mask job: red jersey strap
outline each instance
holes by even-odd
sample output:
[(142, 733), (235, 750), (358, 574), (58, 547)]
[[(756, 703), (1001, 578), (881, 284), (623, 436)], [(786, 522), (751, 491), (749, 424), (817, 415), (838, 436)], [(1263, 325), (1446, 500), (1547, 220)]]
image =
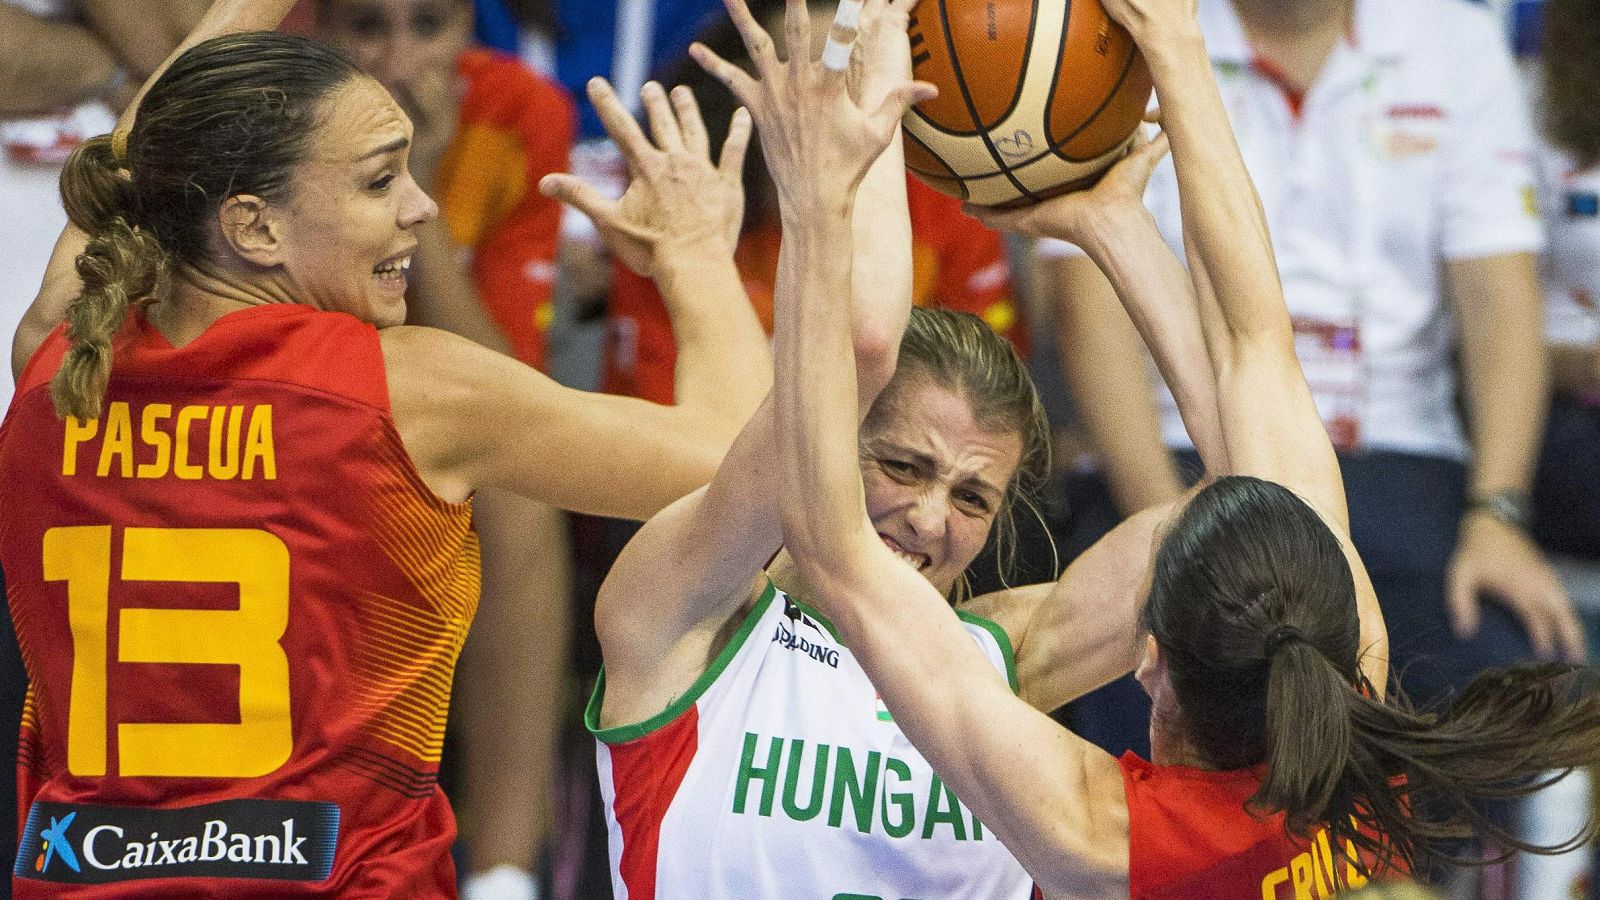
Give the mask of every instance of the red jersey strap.
[(16, 389), (12, 401), (13, 406), (23, 394), (42, 383), (48, 383), (59, 368), (69, 345), (65, 337), (66, 324), (62, 323), (54, 328), (29, 359), (17, 381)]
[[(321, 311), (300, 304), (274, 304), (248, 307), (220, 317), (193, 341), (175, 349), (138, 309), (131, 310), (112, 342), (116, 374), (169, 376), (191, 371), (222, 377), (273, 382), (320, 391), (353, 400), (385, 413), (389, 411), (387, 380), (376, 328), (347, 314)], [(48, 383), (58, 370), (69, 347), (63, 325), (54, 329), (30, 360), (18, 384), (17, 397)]]
[(1129, 875), (1131, 900), (1196, 900), (1219, 897), (1259, 897), (1265, 900), (1296, 900), (1332, 897), (1336, 885), (1357, 887), (1367, 881), (1350, 863), (1351, 848), (1336, 853), (1327, 830), (1318, 827), (1309, 840), (1296, 840), (1287, 833), (1283, 814), (1257, 817), (1244, 806), (1260, 787), (1261, 768), (1221, 771), (1152, 764), (1129, 752), (1120, 759), (1129, 813), (1130, 843)]

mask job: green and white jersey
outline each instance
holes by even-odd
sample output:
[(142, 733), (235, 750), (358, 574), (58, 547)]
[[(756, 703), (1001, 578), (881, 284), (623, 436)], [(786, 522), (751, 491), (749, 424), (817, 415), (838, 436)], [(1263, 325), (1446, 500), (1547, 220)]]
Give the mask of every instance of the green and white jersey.
[[(895, 724), (864, 671), (823, 618), (769, 585), (723, 651), (689, 691), (664, 712), (638, 725), (599, 729), (604, 672), (585, 717), (598, 742), (599, 774), (606, 810), (615, 897), (818, 900), (1023, 900), (1034, 896), (1032, 881), (998, 839), (954, 795)], [(1011, 646), (1003, 631), (992, 622), (962, 614), (973, 639), (1016, 689)]]

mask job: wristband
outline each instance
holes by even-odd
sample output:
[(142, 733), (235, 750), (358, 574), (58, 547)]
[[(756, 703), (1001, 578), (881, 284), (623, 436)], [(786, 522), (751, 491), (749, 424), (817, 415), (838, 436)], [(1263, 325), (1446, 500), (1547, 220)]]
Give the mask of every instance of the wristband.
[(1467, 506), (1468, 511), (1481, 511), (1502, 522), (1524, 531), (1530, 528), (1532, 521), (1531, 499), (1525, 492), (1510, 490), (1481, 495), (1470, 496)]

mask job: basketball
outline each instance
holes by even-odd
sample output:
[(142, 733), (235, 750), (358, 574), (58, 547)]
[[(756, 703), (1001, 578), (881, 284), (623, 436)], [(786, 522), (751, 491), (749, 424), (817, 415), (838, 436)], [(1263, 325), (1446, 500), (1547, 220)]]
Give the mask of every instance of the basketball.
[(1150, 74), (1130, 35), (1107, 15), (1099, 0), (943, 0), (919, 4), (909, 27), (915, 78), (936, 84), (940, 96), (912, 107), (904, 119), (907, 167), (935, 190), (984, 206), (1022, 205), (1088, 186), (1126, 150), (1147, 106), (1152, 88)]

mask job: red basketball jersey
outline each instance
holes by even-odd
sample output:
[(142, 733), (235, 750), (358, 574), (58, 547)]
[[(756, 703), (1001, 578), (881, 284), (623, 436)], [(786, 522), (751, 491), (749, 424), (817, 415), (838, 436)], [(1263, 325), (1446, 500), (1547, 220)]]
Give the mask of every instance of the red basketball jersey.
[(57, 419), (47, 389), (67, 346), (60, 329), (34, 354), (0, 434), (0, 549), (12, 615), (31, 681), (17, 765), (22, 835), (13, 878), (16, 896), (109, 897), (446, 897), (456, 893), (449, 851), (456, 828), (436, 778), (453, 667), (478, 599), (479, 558), (468, 505), (446, 503), (430, 493), (409, 459), (390, 416), (383, 358), (376, 329), (346, 315), (276, 304), (233, 312), (179, 349), (134, 313), (116, 337), (113, 373), (99, 420)]
[(1214, 771), (1152, 764), (1129, 752), (1120, 759), (1129, 813), (1129, 875), (1131, 900), (1214, 900), (1218, 898), (1261, 898), (1265, 900), (1301, 900), (1332, 897), (1337, 879), (1339, 889), (1364, 885), (1367, 880), (1352, 863), (1355, 851), (1350, 846), (1335, 848), (1326, 829), (1318, 829), (1309, 841), (1295, 841), (1287, 835), (1282, 813), (1259, 819), (1244, 808), (1261, 784), (1259, 770)]

